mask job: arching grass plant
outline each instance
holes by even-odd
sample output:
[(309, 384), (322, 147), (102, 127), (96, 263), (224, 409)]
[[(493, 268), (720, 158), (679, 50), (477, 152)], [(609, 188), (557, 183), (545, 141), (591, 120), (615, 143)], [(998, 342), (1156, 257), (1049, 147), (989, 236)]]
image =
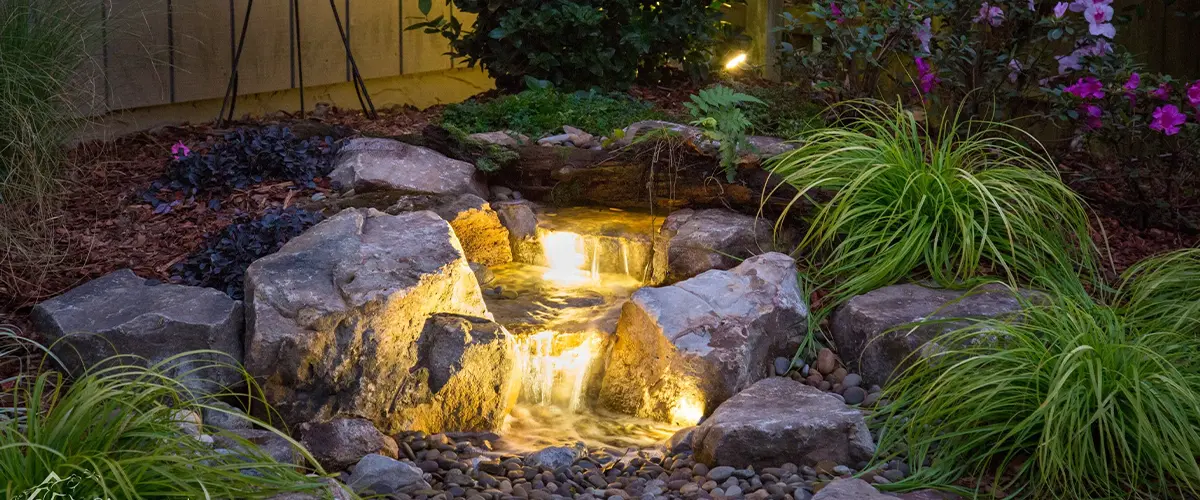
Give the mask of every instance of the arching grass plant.
[(1120, 304), (1127, 309), (1127, 314), (1140, 323), (1191, 335), (1200, 338), (1200, 248), (1180, 250), (1146, 259), (1133, 266), (1124, 273), (1120, 288)]
[(905, 455), (914, 473), (893, 488), (904, 489), (933, 486), (959, 488), (961, 493), (1016, 495), (1022, 498), (1190, 498), (1200, 493), (1200, 391), (1200, 378), (1194, 353), (1200, 352), (1200, 342), (1193, 336), (1156, 328), (1085, 297), (1062, 297), (1045, 304), (1026, 303), (1023, 315), (1011, 320), (989, 320), (948, 333), (932, 342), (943, 349), (920, 356), (897, 381), (885, 389), (885, 398), (894, 402), (875, 415), (881, 423), (878, 462)]
[(791, 206), (814, 204), (809, 227), (796, 250), (819, 287), (830, 291), (828, 302), (834, 306), (851, 297), (906, 278), (928, 278), (943, 286), (964, 286), (991, 273), (1014, 285), (1044, 281), (1077, 282), (1078, 273), (1090, 273), (1095, 266), (1087, 212), (1081, 199), (1062, 182), (1053, 163), (1029, 134), (1007, 124), (964, 120), (957, 115), (944, 117), (936, 128), (901, 105), (874, 101), (852, 101), (834, 107), (837, 125), (810, 131), (797, 149), (770, 160), (768, 169), (799, 191)]
[[(281, 492), (316, 491), (326, 486), (318, 477), (309, 477), (297, 466), (277, 462), (244, 439), (235, 454), (217, 449), (180, 429), (180, 411), (197, 411), (209, 405), (210, 399), (192, 397), (183, 384), (162, 374), (162, 365), (146, 368), (119, 366), (96, 370), (71, 380), (51, 369), (6, 379), (4, 392), (0, 392), (0, 477), (4, 477), (4, 498), (51, 498), (53, 493), (69, 498), (119, 498), (123, 499), (160, 498), (268, 498)], [(9, 342), (19, 342), (11, 331), (0, 333)], [(312, 462), (311, 457), (297, 445), (297, 450)]]

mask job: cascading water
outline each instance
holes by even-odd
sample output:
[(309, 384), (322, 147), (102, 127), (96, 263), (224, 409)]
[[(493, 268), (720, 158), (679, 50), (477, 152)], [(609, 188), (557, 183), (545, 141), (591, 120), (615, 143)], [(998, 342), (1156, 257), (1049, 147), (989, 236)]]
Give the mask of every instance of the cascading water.
[[(519, 376), (523, 384), (519, 403), (510, 416), (500, 445), (521, 450), (582, 441), (593, 445), (616, 447), (651, 445), (670, 436), (678, 427), (603, 412), (589, 406), (589, 390), (597, 387), (609, 336), (614, 332), (622, 304), (649, 276), (652, 236), (658, 230), (653, 218), (647, 215), (580, 208), (542, 215), (538, 235), (544, 253), (539, 262), (518, 262), (492, 268), (496, 285), (505, 291), (488, 299), (488, 308), (517, 338)], [(690, 404), (680, 406), (680, 420), (696, 419)]]

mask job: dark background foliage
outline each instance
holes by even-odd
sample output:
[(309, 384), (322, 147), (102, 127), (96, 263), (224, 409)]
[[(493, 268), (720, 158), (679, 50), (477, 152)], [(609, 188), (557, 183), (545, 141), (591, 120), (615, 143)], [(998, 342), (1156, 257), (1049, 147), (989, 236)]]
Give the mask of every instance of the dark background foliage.
[[(674, 67), (697, 77), (706, 76), (711, 68), (714, 47), (728, 34), (720, 24), (720, 1), (696, 0), (446, 0), (459, 10), (477, 15), (474, 26), (464, 27), (456, 17), (440, 17), (409, 27), (441, 34), (451, 41), (451, 55), (463, 58), (471, 67), (479, 63), (503, 90), (521, 90), (526, 76), (543, 80), (563, 89), (625, 89), (636, 80), (654, 81), (665, 76), (664, 68)], [(429, 2), (421, 6), (428, 12)]]

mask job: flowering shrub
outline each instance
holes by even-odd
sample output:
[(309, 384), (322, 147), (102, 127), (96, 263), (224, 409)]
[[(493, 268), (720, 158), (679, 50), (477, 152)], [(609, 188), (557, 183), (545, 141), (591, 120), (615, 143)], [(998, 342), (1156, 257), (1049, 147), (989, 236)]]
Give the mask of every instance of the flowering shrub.
[(1100, 162), (1115, 160), (1121, 173), (1102, 182), (1121, 183), (1143, 209), (1172, 211), (1177, 203), (1156, 195), (1166, 188), (1179, 191), (1169, 197), (1179, 201), (1200, 193), (1200, 181), (1182, 187), (1178, 182), (1197, 162), (1196, 147), (1200, 141), (1200, 82), (1180, 82), (1167, 75), (1140, 73), (1131, 55), (1112, 41), (1124, 20), (1115, 13), (1112, 0), (909, 0), (898, 2), (879, 0), (815, 0), (807, 17), (784, 16), (783, 31), (803, 32), (816, 37), (813, 49), (798, 50), (787, 44), (781, 46), (784, 68), (811, 81), (814, 88), (832, 93), (832, 100), (891, 95), (937, 107), (958, 107), (967, 115), (988, 120), (1031, 115), (1050, 118), (1075, 135), (1072, 144), (1102, 155)]

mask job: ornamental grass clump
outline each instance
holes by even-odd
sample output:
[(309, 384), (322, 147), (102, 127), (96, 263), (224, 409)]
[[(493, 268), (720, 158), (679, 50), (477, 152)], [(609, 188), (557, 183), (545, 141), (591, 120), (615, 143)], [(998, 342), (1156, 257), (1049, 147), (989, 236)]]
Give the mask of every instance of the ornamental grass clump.
[(767, 168), (799, 191), (789, 206), (814, 203), (809, 228), (795, 252), (807, 261), (810, 277), (831, 292), (831, 306), (851, 297), (907, 278), (929, 278), (944, 287), (963, 286), (992, 273), (1015, 285), (1052, 281), (1078, 283), (1077, 274), (1094, 269), (1093, 246), (1090, 239), (1088, 214), (1081, 199), (1062, 182), (1052, 160), (1027, 144), (1038, 144), (1033, 137), (1014, 127), (1000, 123), (960, 120), (958, 115), (947, 117), (934, 130), (900, 104), (891, 105), (878, 101), (852, 101), (836, 107), (838, 125), (811, 131), (797, 149), (772, 159)]
[[(212, 399), (194, 398), (179, 381), (164, 376), (162, 368), (182, 358), (176, 358), (150, 368), (119, 366), (95, 370), (68, 381), (59, 371), (26, 372), (5, 380), (0, 397), (0, 477), (4, 477), (4, 498), (268, 498), (283, 492), (315, 492), (325, 486), (318, 477), (308, 477), (292, 464), (278, 463), (246, 441), (227, 435), (240, 444), (236, 453), (217, 449), (180, 429), (180, 411), (198, 411), (207, 406)], [(0, 329), (0, 338), (8, 347), (23, 343), (13, 332)], [(3, 351), (14, 355), (23, 349), (11, 347)], [(312, 458), (297, 445), (297, 450), (313, 463)], [(191, 367), (197, 370), (213, 368), (208, 365)], [(53, 359), (44, 348), (37, 346), (48, 358)]]
[(1180, 250), (1144, 260), (1128, 269), (1121, 280), (1119, 303), (1128, 310), (1126, 314), (1140, 323), (1189, 335), (1200, 338), (1200, 248)]
[(1200, 345), (1195, 337), (1175, 331), (1161, 330), (1086, 297), (1072, 297), (1036, 304), (1027, 302), (1020, 318), (987, 320), (946, 334), (932, 342), (945, 349), (915, 358), (910, 368), (885, 390), (884, 397), (894, 402), (877, 414), (881, 423), (878, 462), (904, 455), (914, 474), (892, 487), (902, 490), (930, 486), (958, 488), (965, 494), (982, 493), (1034, 498), (1184, 498), (1200, 495), (1200, 411), (1200, 384), (1195, 357)]

